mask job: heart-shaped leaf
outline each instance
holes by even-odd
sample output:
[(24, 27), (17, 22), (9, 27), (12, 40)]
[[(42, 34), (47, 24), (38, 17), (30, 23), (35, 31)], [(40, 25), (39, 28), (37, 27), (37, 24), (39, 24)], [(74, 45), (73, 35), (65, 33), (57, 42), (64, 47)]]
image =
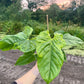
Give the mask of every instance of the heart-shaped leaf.
[[(57, 34), (53, 37), (55, 38), (51, 38), (48, 31), (47, 31), (40, 33), (41, 34), (37, 37), (36, 41), (37, 39), (37, 47), (36, 48), (38, 56), (37, 62), (39, 71), (43, 79), (48, 83), (49, 83), (57, 76), (58, 76), (59, 73), (63, 64), (64, 60), (64, 56), (60, 46), (59, 47), (58, 42), (62, 42), (59, 40), (61, 40), (65, 42), (62, 37), (61, 39), (58, 38), (61, 37), (60, 34)], [(64, 42), (63, 44), (61, 43), (62, 48), (65, 44)], [(41, 36), (45, 36), (45, 38), (43, 37)], [(45, 35), (40, 35), (43, 34)]]

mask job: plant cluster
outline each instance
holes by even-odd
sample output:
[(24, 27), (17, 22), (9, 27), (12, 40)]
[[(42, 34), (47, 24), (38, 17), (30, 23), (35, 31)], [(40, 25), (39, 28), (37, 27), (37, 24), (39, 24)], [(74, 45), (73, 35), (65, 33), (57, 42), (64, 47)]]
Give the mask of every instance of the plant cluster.
[(15, 34), (21, 31), (22, 31), (23, 23), (22, 22), (12, 21), (3, 21), (1, 22), (0, 23), (0, 32), (5, 32), (7, 34)]
[(42, 78), (46, 81), (47, 84), (49, 84), (52, 80), (58, 76), (61, 70), (61, 68), (63, 65), (64, 61), (66, 61), (66, 57), (64, 52), (63, 47), (70, 45), (73, 45), (82, 44), (83, 42), (80, 38), (73, 36), (68, 33), (66, 33), (63, 31), (57, 31), (54, 33), (54, 37), (52, 38), (51, 38), (48, 30), (41, 32), (40, 33), (40, 34), (35, 37), (32, 37), (32, 35), (33, 29), (31, 28), (32, 27), (26, 26), (23, 32), (18, 33), (14, 35), (7, 35), (1, 40), (0, 41), (0, 49), (4, 51), (10, 50), (12, 49), (16, 50), (17, 49), (25, 53), (21, 56), (20, 56), (15, 65), (25, 65), (30, 63), (36, 60), (37, 60), (37, 62), (38, 68)]

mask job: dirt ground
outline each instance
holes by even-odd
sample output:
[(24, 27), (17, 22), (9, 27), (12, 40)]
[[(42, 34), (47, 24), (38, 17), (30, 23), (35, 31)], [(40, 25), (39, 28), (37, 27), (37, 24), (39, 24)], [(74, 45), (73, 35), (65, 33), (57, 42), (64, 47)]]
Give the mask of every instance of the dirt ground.
[[(0, 84), (11, 84), (11, 82), (20, 77), (27, 72), (34, 66), (35, 62), (25, 66), (15, 66), (14, 64), (15, 62), (22, 53), (23, 52), (21, 52), (17, 50), (16, 51), (12, 50), (10, 51), (5, 51), (7, 52), (0, 51)], [(65, 62), (63, 66), (60, 74), (51, 84), (84, 84), (84, 57), (78, 56), (67, 55), (67, 60), (66, 64)], [(34, 83), (35, 84), (46, 84), (42, 79), (40, 75), (36, 78), (36, 79)]]

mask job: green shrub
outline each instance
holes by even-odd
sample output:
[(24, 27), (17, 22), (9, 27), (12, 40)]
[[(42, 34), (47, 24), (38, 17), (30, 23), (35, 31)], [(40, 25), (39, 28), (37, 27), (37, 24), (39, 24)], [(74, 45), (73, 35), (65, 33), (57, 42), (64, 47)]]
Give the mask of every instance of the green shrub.
[(34, 32), (33, 30), (33, 34), (37, 35), (42, 31), (46, 30), (46, 24), (43, 24), (38, 22), (34, 20), (29, 20), (31, 21), (28, 21), (26, 25), (28, 25), (33, 28)]
[(9, 34), (10, 33), (11, 34), (15, 34), (22, 31), (23, 25), (23, 23), (19, 22), (15, 22), (10, 30)]
[(64, 28), (65, 31), (70, 33), (71, 34), (80, 38), (83, 40), (84, 40), (84, 31), (83, 27), (75, 26), (70, 26), (66, 31)]
[(8, 21), (2, 21), (4, 22), (0, 22), (0, 31), (2, 32), (6, 32), (6, 34), (15, 34), (21, 31), (22, 31), (23, 25), (23, 23), (21, 22)]

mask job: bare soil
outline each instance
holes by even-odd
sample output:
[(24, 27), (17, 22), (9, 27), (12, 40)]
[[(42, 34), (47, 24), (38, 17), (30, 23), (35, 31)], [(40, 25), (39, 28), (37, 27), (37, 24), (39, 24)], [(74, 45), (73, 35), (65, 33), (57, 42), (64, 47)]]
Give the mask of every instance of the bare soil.
[[(34, 66), (35, 62), (32, 63), (28, 65), (24, 66), (16, 66), (14, 65), (16, 60), (17, 60), (19, 56), (23, 54), (23, 53), (17, 50), (13, 50), (9, 51), (4, 51), (6, 52), (0, 51), (0, 84), (11, 84), (11, 82), (12, 82), (16, 79), (20, 77), (27, 72)], [(64, 64), (60, 73), (60, 75), (50, 84), (84, 84), (84, 57), (79, 56), (67, 55), (67, 62), (65, 63)], [(35, 84), (46, 84), (42, 79), (40, 75), (36, 78), (36, 79), (34, 83)]]

